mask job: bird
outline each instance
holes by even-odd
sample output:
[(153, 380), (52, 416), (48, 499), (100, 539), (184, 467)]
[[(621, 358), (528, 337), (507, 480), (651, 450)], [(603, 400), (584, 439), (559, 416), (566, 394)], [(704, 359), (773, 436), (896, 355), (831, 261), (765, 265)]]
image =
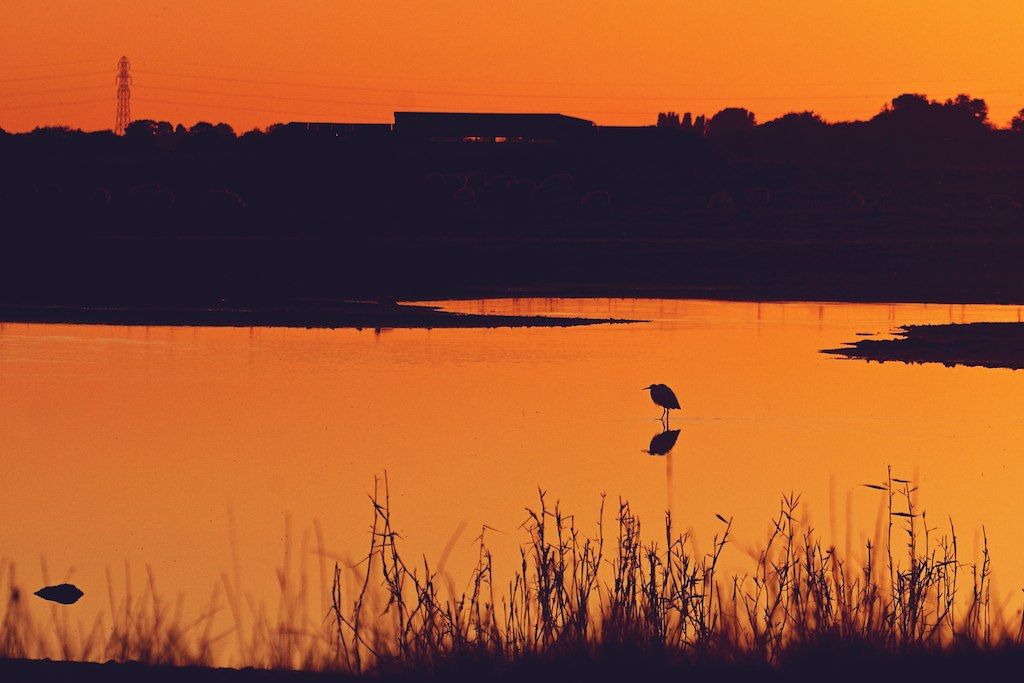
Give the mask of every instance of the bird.
[(72, 584), (63, 583), (58, 585), (45, 587), (33, 593), (42, 599), (66, 605), (74, 604), (85, 594), (80, 589)]
[(663, 408), (662, 420), (667, 422), (668, 416), (668, 411), (672, 409), (680, 409), (680, 404), (675, 394), (671, 388), (664, 384), (652, 384), (642, 390), (649, 390), (652, 401), (657, 405)]

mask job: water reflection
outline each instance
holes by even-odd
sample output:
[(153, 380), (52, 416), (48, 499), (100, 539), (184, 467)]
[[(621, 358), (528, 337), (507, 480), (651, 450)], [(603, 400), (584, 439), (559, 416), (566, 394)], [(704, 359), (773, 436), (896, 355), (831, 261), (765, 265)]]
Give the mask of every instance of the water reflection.
[(672, 451), (677, 442), (682, 429), (670, 429), (667, 420), (662, 423), (663, 431), (654, 435), (651, 439), (648, 448), (642, 452), (652, 456), (665, 456), (666, 509), (671, 513), (674, 507), (673, 461)]
[[(930, 512), (954, 518), (970, 555), (972, 533), (984, 524), (1002, 586), (1024, 585), (1024, 519), (1017, 504), (1024, 468), (1022, 374), (1004, 370), (848, 363), (819, 353), (865, 331), (883, 339), (899, 324), (1017, 321), (1017, 307), (714, 302), (586, 299), (520, 301), (518, 313), (646, 319), (651, 323), (570, 328), (383, 331), (213, 328), (153, 328), (8, 324), (0, 326), (0, 439), (4, 477), (27, 485), (7, 487), (0, 499), (0, 519), (18, 521), (4, 526), (3, 555), (42, 587), (37, 558), (44, 554), (50, 567), (76, 567), (75, 581), (89, 595), (107, 583), (105, 566), (111, 562), (153, 567), (163, 592), (184, 594), (194, 606), (224, 569), (237, 565), (255, 602), (279, 596), (275, 559), (285, 519), (295, 519), (295, 549), (320, 543), (308, 525), (318, 519), (326, 535), (325, 552), (360, 555), (368, 539), (366, 496), (376, 475), (387, 471), (408, 551), (437, 559), (462, 523), (508, 530), (493, 536), (495, 567), (517, 562), (522, 508), (541, 487), (589, 519), (602, 492), (628, 500), (654, 534), (668, 505), (679, 525), (705, 541), (719, 530), (718, 512), (737, 519), (736, 539), (747, 546), (760, 543), (781, 491), (800, 492), (809, 519), (852, 548), (874, 535), (880, 496), (861, 485), (884, 474), (888, 465), (917, 477)], [(685, 438), (653, 419), (660, 412), (638, 390), (658, 379), (668, 381), (686, 403)], [(458, 542), (445, 567), (456, 579), (470, 574), (478, 558), (471, 543)], [(444, 309), (512, 313), (509, 302), (449, 302)], [(724, 557), (723, 570), (745, 570), (750, 559), (739, 550)], [(82, 598), (76, 608), (88, 622), (100, 603)], [(296, 551), (290, 558), (292, 572), (301, 559), (320, 556)], [(565, 420), (566, 396), (573, 396), (573, 419)]]
[(649, 455), (658, 456), (664, 456), (668, 454), (676, 444), (681, 430), (679, 429), (667, 429), (655, 435), (651, 438), (649, 446), (647, 450), (643, 451)]

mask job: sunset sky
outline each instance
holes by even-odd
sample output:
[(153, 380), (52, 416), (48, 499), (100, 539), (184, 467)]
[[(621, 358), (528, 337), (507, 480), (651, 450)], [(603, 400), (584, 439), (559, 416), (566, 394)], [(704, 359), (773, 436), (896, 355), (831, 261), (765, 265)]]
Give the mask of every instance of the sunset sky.
[(869, 117), (898, 93), (912, 91), (943, 99), (964, 91), (988, 101), (992, 119), (1001, 126), (1024, 105), (1024, 55), (1020, 43), (1024, 4), (1013, 2), (911, 1), (823, 2), (819, 0), (753, 1), (559, 2), (531, 0), (497, 3), (463, 0), (373, 2), (228, 0), (95, 0), (7, 0), (0, 30), (0, 128), (14, 132), (57, 123), (94, 130), (112, 127), (115, 115), (114, 78), (118, 57), (128, 55), (134, 71), (132, 116), (192, 124), (197, 120), (226, 121), (240, 131), (288, 120), (385, 122), (395, 110), (544, 111), (582, 116), (604, 124), (649, 124), (665, 109), (711, 114), (727, 106), (746, 106), (763, 122), (788, 111), (813, 109), (830, 121)]

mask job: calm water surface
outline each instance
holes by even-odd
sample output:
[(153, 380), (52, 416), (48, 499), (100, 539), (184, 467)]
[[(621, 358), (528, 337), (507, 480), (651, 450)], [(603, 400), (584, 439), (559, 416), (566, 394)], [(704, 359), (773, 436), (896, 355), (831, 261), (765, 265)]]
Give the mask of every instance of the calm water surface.
[[(0, 552), (27, 585), (49, 580), (71, 579), (87, 590), (81, 613), (106, 606), (106, 568), (131, 564), (133, 576), (152, 566), (160, 592), (203, 601), (222, 571), (236, 572), (253, 598), (272, 600), (285, 546), (292, 546), (291, 570), (319, 577), (313, 522), (320, 522), (329, 556), (355, 558), (365, 551), (371, 514), (367, 499), (375, 477), (388, 472), (396, 521), (410, 551), (438, 557), (450, 541), (449, 572), (466, 579), (475, 537), (485, 523), (499, 562), (516, 558), (524, 507), (544, 488), (588, 529), (594, 527), (601, 493), (628, 499), (641, 514), (652, 539), (660, 534), (665, 509), (706, 548), (722, 514), (734, 517), (738, 544), (726, 556), (736, 568), (746, 568), (744, 550), (763, 538), (781, 493), (802, 492), (804, 510), (822, 533), (840, 547), (858, 547), (875, 529), (881, 496), (861, 484), (883, 480), (888, 466), (921, 484), (921, 502), (934, 523), (953, 517), (968, 560), (973, 559), (981, 524), (986, 524), (998, 586), (1006, 596), (1024, 585), (1024, 520), (1018, 509), (1024, 475), (1024, 375), (1005, 370), (854, 362), (817, 353), (867, 333), (886, 334), (901, 324), (1020, 320), (1019, 307), (923, 305), (773, 304), (678, 301), (534, 299), (444, 303), (448, 309), (479, 312), (646, 318), (650, 323), (569, 328), (389, 331), (125, 327), (0, 324), (0, 441), (4, 466)], [(684, 404), (671, 423), (683, 431), (669, 457), (645, 455), (661, 412), (640, 389), (654, 381), (672, 385)]]

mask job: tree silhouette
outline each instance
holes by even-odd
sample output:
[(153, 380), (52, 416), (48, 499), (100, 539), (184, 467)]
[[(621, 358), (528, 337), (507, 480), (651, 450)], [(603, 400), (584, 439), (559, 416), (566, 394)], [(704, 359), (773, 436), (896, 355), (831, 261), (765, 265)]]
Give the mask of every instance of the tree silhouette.
[(810, 111), (788, 113), (780, 117), (761, 124), (761, 128), (768, 130), (773, 130), (796, 136), (810, 132), (817, 132), (829, 126), (818, 114)]
[(693, 115), (689, 112), (684, 113), (681, 117), (677, 112), (665, 112), (659, 113), (656, 126), (659, 128), (677, 129), (703, 137), (705, 134), (705, 122), (703, 116), (699, 116), (694, 119)]
[(225, 140), (234, 140), (236, 136), (233, 129), (230, 125), (223, 123), (213, 124), (203, 121), (199, 121), (188, 130), (188, 135), (197, 138)]
[(954, 98), (946, 101), (944, 106), (967, 118), (979, 123), (983, 123), (987, 122), (988, 116), (988, 107), (986, 103), (983, 99), (972, 98), (965, 94), (961, 94)]
[(753, 113), (743, 108), (726, 108), (714, 115), (707, 123), (707, 133), (709, 137), (713, 138), (735, 137), (749, 133), (754, 130), (756, 123), (755, 117)]
[(662, 128), (671, 128), (678, 129), (682, 127), (678, 113), (669, 111), (671, 112), (659, 113), (656, 126)]
[(891, 102), (891, 110), (901, 114), (916, 114), (927, 110), (929, 103), (927, 96), (920, 94), (903, 94), (894, 98)]
[(1011, 130), (1019, 134), (1024, 134), (1024, 108), (1022, 108), (1013, 118), (1010, 123)]
[(161, 136), (169, 136), (173, 134), (174, 130), (170, 123), (165, 121), (156, 121), (148, 119), (138, 119), (130, 123), (125, 129), (125, 138), (133, 140), (138, 140)]

